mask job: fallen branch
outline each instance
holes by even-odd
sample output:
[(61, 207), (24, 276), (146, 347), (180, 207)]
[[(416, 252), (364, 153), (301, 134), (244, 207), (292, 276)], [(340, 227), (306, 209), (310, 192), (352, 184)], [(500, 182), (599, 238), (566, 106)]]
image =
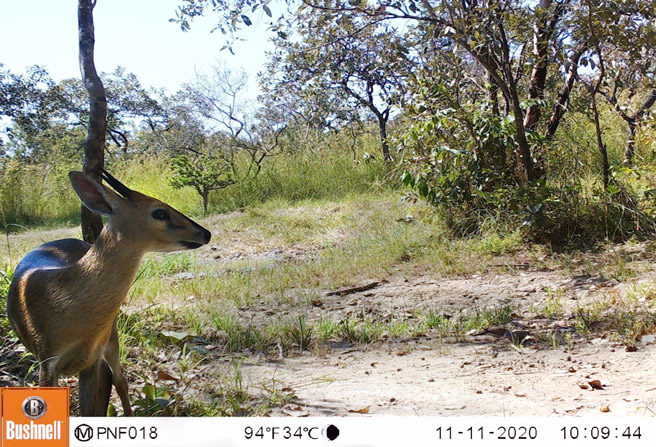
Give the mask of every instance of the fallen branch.
[(326, 293), (327, 296), (344, 296), (349, 294), (356, 293), (369, 290), (375, 288), (381, 283), (377, 281), (365, 285), (353, 287), (346, 288), (333, 291)]

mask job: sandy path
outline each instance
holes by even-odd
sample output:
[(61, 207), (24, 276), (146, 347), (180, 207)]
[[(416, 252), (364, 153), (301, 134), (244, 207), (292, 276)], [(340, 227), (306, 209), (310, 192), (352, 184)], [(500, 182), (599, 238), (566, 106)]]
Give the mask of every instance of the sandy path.
[[(369, 407), (369, 415), (462, 416), (473, 415), (504, 416), (596, 415), (633, 416), (651, 415), (656, 406), (656, 389), (653, 372), (656, 366), (656, 349), (654, 345), (643, 346), (636, 352), (628, 352), (622, 347), (598, 339), (572, 349), (548, 349), (514, 348), (502, 340), (480, 345), (463, 344), (449, 345), (429, 340), (423, 340), (411, 345), (393, 344), (370, 350), (337, 349), (319, 358), (310, 354), (277, 362), (261, 362), (244, 366), (244, 374), (254, 383), (275, 379), (296, 393), (296, 402), (280, 410), (280, 414), (323, 416), (342, 416)], [(583, 389), (579, 386), (599, 379), (603, 390)]]

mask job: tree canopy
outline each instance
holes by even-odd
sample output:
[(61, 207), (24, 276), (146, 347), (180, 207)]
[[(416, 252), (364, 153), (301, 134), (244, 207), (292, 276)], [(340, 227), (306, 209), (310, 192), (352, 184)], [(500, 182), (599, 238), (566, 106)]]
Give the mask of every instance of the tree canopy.
[[(258, 16), (268, 23), (274, 46), (259, 77), (262, 92), (256, 105), (244, 98), (245, 73), (219, 65), (191, 80), (170, 96), (143, 88), (135, 76), (122, 68), (101, 75), (107, 101), (103, 148), (118, 159), (136, 154), (164, 155), (182, 183), (196, 188), (207, 208), (211, 192), (260, 175), (267, 163), (279, 154), (298, 154), (307, 147), (346, 148), (356, 163), (379, 157), (386, 162), (390, 177), (398, 178), (416, 194), (452, 215), (485, 216), (511, 210), (527, 227), (553, 221), (571, 203), (563, 191), (574, 197), (586, 191), (584, 174), (572, 179), (565, 175), (583, 165), (594, 174), (596, 200), (608, 202), (607, 211), (645, 202), (650, 186), (642, 185), (634, 199), (621, 180), (640, 165), (644, 137), (653, 123), (652, 109), (656, 99), (654, 4), (637, 0), (541, 0), (527, 3), (517, 0), (441, 0), (289, 2), (270, 3), (260, 0), (182, 0), (174, 20), (187, 31), (199, 15), (213, 15), (230, 51), (232, 38), (246, 37)], [(68, 160), (81, 150), (80, 128), (94, 121), (87, 104), (89, 90), (76, 80), (51, 81), (45, 69), (36, 66), (23, 75), (0, 70), (0, 113), (12, 120), (2, 147), (5, 153), (34, 163), (47, 162), (54, 148)], [(579, 135), (595, 155), (562, 142)], [(357, 154), (374, 137), (379, 149)], [(621, 126), (621, 138), (609, 132), (609, 127)], [(619, 161), (615, 140), (624, 146)], [(636, 211), (629, 220), (645, 217)]]

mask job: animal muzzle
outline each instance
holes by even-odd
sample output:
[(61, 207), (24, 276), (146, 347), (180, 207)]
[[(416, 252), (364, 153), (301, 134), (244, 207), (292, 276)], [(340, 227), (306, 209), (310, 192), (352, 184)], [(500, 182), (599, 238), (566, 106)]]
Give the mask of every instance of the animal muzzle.
[(211, 239), (211, 233), (206, 229), (198, 225), (198, 229), (190, 240), (185, 240), (180, 242), (181, 245), (188, 249), (195, 249), (200, 247), (208, 243)]
[(209, 243), (211, 239), (211, 232), (206, 229), (202, 227), (200, 227), (199, 231), (199, 235), (201, 239), (203, 242), (202, 243), (203, 245)]

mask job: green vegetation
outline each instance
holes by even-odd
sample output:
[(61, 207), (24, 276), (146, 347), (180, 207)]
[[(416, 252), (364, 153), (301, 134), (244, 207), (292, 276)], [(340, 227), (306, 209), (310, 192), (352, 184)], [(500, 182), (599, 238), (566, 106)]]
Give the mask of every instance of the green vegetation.
[[(316, 355), (334, 344), (346, 343), (361, 349), (378, 349), (381, 344), (403, 345), (419, 340), (443, 346), (474, 341), (490, 327), (534, 320), (568, 321), (573, 331), (562, 334), (551, 329), (533, 332), (532, 342), (544, 347), (570, 346), (584, 339), (602, 335), (630, 346), (656, 328), (650, 288), (635, 289), (626, 299), (610, 294), (603, 299), (579, 306), (559, 289), (546, 289), (544, 302), (522, 309), (514, 304), (444, 308), (442, 300), (433, 300), (418, 308), (390, 308), (385, 301), (351, 302), (350, 296), (329, 296), (325, 293), (375, 278), (393, 281), (419, 274), (440, 278), (512, 272), (516, 257), (536, 265), (585, 265), (576, 253), (544, 255), (544, 246), (526, 246), (516, 232), (506, 236), (496, 233), (455, 240), (427, 203), (400, 201), (398, 192), (366, 192), (336, 199), (290, 200), (272, 200), (223, 216), (210, 216), (203, 221), (218, 237), (215, 250), (150, 255), (144, 260), (119, 319), (121, 359), (130, 375), (132, 397), (139, 415), (264, 415), (295, 397), (284, 383), (265, 379), (253, 382), (244, 376), (244, 370), (260, 356), (277, 359), (305, 354)], [(609, 274), (635, 267), (618, 252), (604, 254), (604, 268)], [(41, 231), (9, 236), (10, 246), (15, 238), (31, 237), (33, 242), (13, 247), (12, 254), (17, 258), (43, 238)], [(517, 347), (531, 344), (510, 339)]]
[[(653, 290), (599, 292), (592, 301), (580, 297), (611, 280), (624, 285), (641, 274), (641, 260), (653, 262), (655, 247), (643, 243), (656, 235), (656, 122), (651, 110), (656, 100), (653, 59), (654, 7), (638, 0), (627, 0), (620, 11), (614, 2), (485, 2), (337, 2), (330, 11), (306, 4), (296, 12), (293, 28), (276, 27), (275, 48), (261, 77), (263, 91), (257, 108), (244, 99), (245, 74), (219, 65), (171, 95), (142, 88), (136, 77), (122, 69), (103, 74), (109, 105), (104, 166), (128, 186), (170, 204), (213, 230), (212, 244), (195, 252), (146, 256), (118, 320), (122, 361), (127, 364), (137, 415), (263, 415), (294, 400), (294, 391), (274, 378), (254, 381), (245, 371), (260, 360), (319, 354), (338, 345), (370, 350), (383, 344), (411, 346), (421, 340), (430, 346), (454, 346), (479, 340), (506, 348), (573, 346), (582, 339), (602, 336), (633, 349), (644, 335), (656, 332)], [(77, 80), (54, 81), (37, 65), (21, 76), (0, 67), (0, 116), (10, 124), (0, 138), (0, 224), (7, 242), (1, 245), (0, 293), (5, 293), (19, 257), (43, 241), (76, 235), (80, 206), (66, 174), (80, 166), (88, 114), (85, 89)], [(507, 282), (488, 292), (437, 290), (429, 281), (461, 281), (476, 290), (475, 277), (497, 275)], [(229, 32), (267, 2), (238, 1), (219, 28)], [(206, 0), (184, 1), (177, 18), (183, 29), (210, 4), (221, 15), (223, 6)], [(549, 278), (532, 290), (520, 281), (527, 274), (535, 282), (541, 270), (582, 278), (583, 285), (565, 286)], [(0, 304), (0, 345), (14, 346), (3, 299)], [(521, 286), (532, 300), (507, 301), (496, 296)], [(14, 376), (33, 380), (33, 371), (22, 368)], [(408, 22), (404, 27), (390, 26), (390, 20), (401, 17)], [(636, 260), (624, 250), (640, 243)], [(404, 297), (411, 282), (423, 291)], [(6, 360), (0, 350), (0, 366), (22, 363)]]
[(171, 159), (174, 175), (170, 183), (174, 188), (180, 189), (186, 186), (193, 187), (203, 200), (203, 212), (207, 214), (209, 199), (209, 192), (222, 189), (235, 183), (230, 174), (229, 165), (217, 158), (209, 156), (197, 156), (193, 162), (187, 156), (181, 155)]
[[(8, 292), (13, 270), (13, 267), (9, 266), (5, 266), (4, 270), (0, 270), (0, 297), (6, 297)], [(5, 299), (0, 299), (0, 337), (4, 339), (9, 336), (10, 330), (9, 322), (6, 317), (6, 304), (7, 304)]]
[[(309, 154), (300, 157), (295, 155), (281, 155), (266, 163), (259, 177), (247, 179), (210, 195), (208, 206), (209, 213), (227, 212), (270, 200), (293, 203), (307, 199), (331, 199), (367, 191), (380, 191), (391, 187), (384, 184), (385, 171), (381, 161), (375, 159), (368, 162), (353, 161), (352, 154), (328, 152), (324, 154)], [(75, 168), (69, 165), (59, 166), (55, 172), (47, 165), (22, 166), (11, 163), (5, 167), (11, 170), (0, 188), (0, 210), (3, 221), (1, 225), (5, 231), (15, 232), (24, 227), (72, 225), (79, 221), (79, 202), (69, 185), (68, 171)], [(192, 186), (174, 188), (169, 181), (175, 173), (164, 161), (151, 156), (145, 156), (127, 160), (118, 160), (107, 168), (120, 174), (120, 180), (134, 189), (158, 198), (192, 217), (203, 215), (202, 203)]]

